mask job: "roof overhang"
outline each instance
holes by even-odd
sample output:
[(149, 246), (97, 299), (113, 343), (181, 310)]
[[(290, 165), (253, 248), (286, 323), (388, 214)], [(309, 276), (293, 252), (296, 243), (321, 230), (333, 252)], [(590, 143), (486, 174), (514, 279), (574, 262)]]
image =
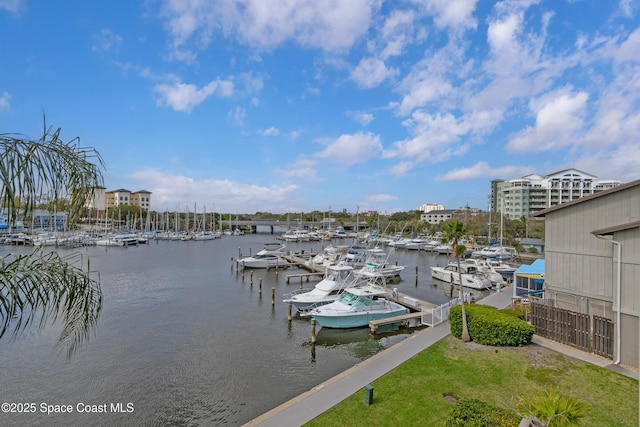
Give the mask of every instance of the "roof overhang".
[(591, 234), (599, 236), (610, 236), (617, 232), (639, 227), (640, 227), (640, 221), (634, 221), (632, 222), (626, 223), (612, 226), (591, 231)]

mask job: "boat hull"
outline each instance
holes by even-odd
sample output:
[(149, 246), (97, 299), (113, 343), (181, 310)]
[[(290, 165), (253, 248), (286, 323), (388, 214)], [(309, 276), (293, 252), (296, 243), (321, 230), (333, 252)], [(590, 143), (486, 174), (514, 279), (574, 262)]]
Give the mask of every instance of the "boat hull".
[(285, 268), (289, 267), (289, 263), (284, 258), (278, 257), (271, 259), (260, 259), (249, 257), (238, 260), (238, 263), (244, 268), (262, 269), (273, 268)]
[[(491, 281), (486, 277), (480, 277), (475, 275), (471, 275), (466, 273), (462, 273), (462, 285), (465, 287), (482, 290), (491, 288)], [(444, 282), (460, 285), (459, 274), (456, 272), (451, 272), (439, 267), (432, 267), (432, 278), (440, 280)]]
[(384, 309), (377, 310), (339, 313), (340, 312), (333, 312), (320, 308), (314, 313), (313, 317), (318, 325), (328, 328), (355, 328), (368, 326), (370, 321), (403, 315), (409, 312), (407, 308), (396, 303), (386, 301)]

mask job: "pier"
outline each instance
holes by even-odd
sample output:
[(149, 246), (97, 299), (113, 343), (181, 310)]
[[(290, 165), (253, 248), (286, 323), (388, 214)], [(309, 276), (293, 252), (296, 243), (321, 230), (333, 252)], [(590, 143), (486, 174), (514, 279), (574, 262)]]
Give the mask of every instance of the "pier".
[[(388, 299), (396, 302), (408, 308), (411, 312), (406, 314), (382, 319), (373, 320), (369, 322), (369, 327), (372, 333), (376, 333), (379, 327), (387, 325), (400, 325), (410, 327), (420, 326), (423, 309), (429, 310), (435, 308), (435, 304), (398, 292), (396, 288), (392, 290), (388, 288)], [(310, 261), (316, 254), (309, 254), (308, 257), (302, 257), (292, 254), (283, 256), (289, 263), (309, 271), (308, 273), (291, 274), (286, 276), (286, 282), (289, 283), (291, 279), (300, 278), (301, 287), (304, 278), (308, 282), (310, 277), (315, 276), (323, 276), (327, 273), (325, 266), (312, 264)]]
[(396, 291), (389, 291), (389, 299), (394, 301), (410, 309), (412, 311), (407, 314), (369, 321), (369, 327), (372, 333), (376, 333), (378, 328), (385, 325), (393, 325), (395, 324), (403, 326), (414, 327), (421, 325), (421, 321), (423, 309), (431, 309), (437, 307), (432, 303), (409, 296)]
[(311, 252), (308, 257), (302, 257), (294, 255), (285, 255), (284, 258), (291, 264), (309, 271), (308, 273), (290, 274), (286, 276), (286, 283), (289, 283), (291, 278), (300, 278), (301, 282), (304, 277), (308, 283), (310, 277), (315, 277), (319, 276), (322, 277), (326, 274), (326, 270), (325, 266), (312, 264), (309, 260), (316, 255)]

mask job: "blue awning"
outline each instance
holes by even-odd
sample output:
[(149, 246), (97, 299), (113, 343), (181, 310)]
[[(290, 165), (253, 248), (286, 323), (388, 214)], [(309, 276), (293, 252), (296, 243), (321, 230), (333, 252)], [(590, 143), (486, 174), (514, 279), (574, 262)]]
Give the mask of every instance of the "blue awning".
[(515, 272), (516, 276), (524, 277), (528, 277), (538, 279), (544, 278), (545, 266), (545, 259), (536, 259), (532, 264), (528, 265), (524, 264), (519, 267)]

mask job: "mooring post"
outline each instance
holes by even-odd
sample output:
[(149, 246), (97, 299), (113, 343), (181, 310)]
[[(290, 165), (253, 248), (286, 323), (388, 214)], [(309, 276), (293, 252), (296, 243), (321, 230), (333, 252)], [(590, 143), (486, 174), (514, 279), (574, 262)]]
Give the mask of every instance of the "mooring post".
[(300, 276), (300, 289), (304, 288), (303, 287), (303, 278), (301, 274)]
[(259, 283), (259, 293), (261, 297), (262, 294), (262, 278), (260, 278)]
[(292, 319), (292, 303), (290, 302), (288, 302), (288, 320), (291, 321)]
[(312, 329), (311, 334), (311, 342), (314, 343), (316, 342), (316, 329), (315, 331), (316, 325), (316, 320), (312, 318), (311, 321), (311, 325)]
[(416, 266), (415, 269), (415, 285), (417, 288), (418, 284), (418, 277), (419, 279), (418, 270), (418, 266)]
[(275, 287), (272, 287), (271, 298), (272, 306), (276, 305), (275, 304)]
[(250, 285), (253, 285), (253, 270), (250, 274)]

